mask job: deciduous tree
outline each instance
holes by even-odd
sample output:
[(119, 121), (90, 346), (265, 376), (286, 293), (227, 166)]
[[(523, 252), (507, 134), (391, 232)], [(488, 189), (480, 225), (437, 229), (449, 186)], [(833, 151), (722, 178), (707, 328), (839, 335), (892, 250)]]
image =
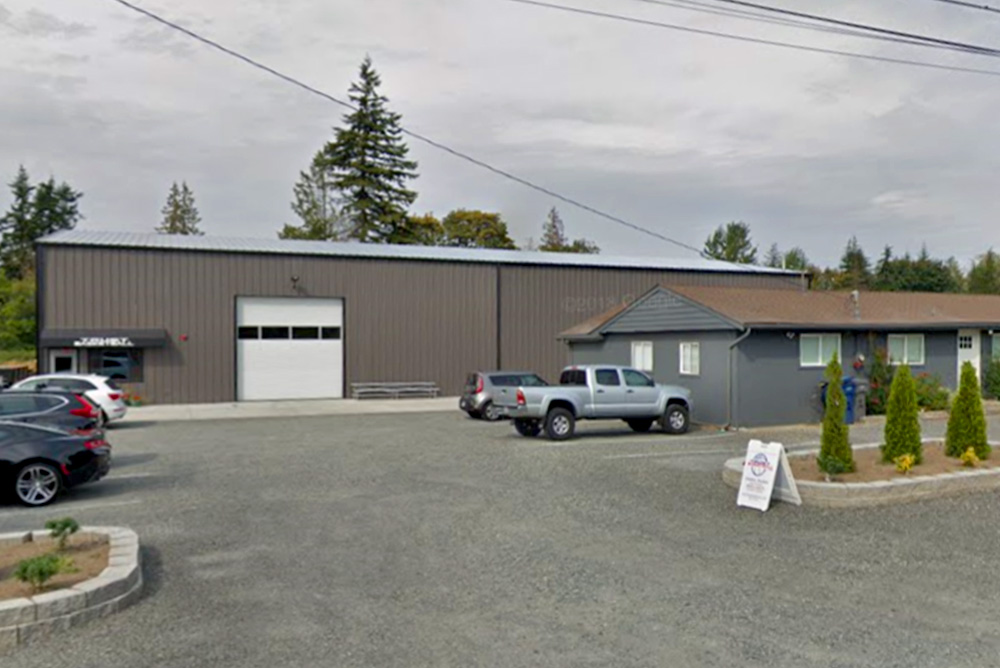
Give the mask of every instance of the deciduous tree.
[(557, 209), (553, 207), (548, 214), (543, 227), (542, 243), (537, 250), (549, 252), (559, 252), (593, 254), (599, 253), (599, 247), (591, 241), (583, 239), (568, 240), (565, 234), (563, 221)]
[(517, 247), (509, 236), (507, 226), (499, 214), (474, 210), (459, 209), (451, 212), (443, 219), (442, 223), (446, 237), (444, 244), (450, 246), (472, 248), (516, 249)]
[(338, 208), (336, 199), (338, 191), (333, 186), (324, 153), (320, 151), (314, 156), (308, 171), (301, 172), (299, 180), (293, 188), (294, 198), (291, 208), (301, 221), (300, 225), (285, 225), (278, 235), (281, 239), (291, 239), (337, 241), (345, 240), (351, 236), (350, 225)]

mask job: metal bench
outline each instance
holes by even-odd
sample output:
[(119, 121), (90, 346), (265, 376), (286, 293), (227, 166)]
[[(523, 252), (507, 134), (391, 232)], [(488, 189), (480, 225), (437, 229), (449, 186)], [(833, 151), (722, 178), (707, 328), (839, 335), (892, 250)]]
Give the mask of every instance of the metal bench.
[(366, 382), (364, 383), (351, 383), (351, 391), (353, 399), (378, 398), (389, 398), (396, 399), (404, 397), (437, 397), (441, 393), (435, 382)]

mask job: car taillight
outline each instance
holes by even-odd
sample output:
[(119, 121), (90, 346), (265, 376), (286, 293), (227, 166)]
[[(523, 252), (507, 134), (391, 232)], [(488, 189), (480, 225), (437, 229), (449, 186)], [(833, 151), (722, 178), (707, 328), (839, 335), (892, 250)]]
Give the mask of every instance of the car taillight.
[(483, 377), (481, 376), (477, 376), (477, 382), (475, 391), (476, 393), (480, 393), (482, 392), (484, 388), (484, 384)]
[(112, 393), (108, 395), (111, 400), (114, 401), (121, 399), (122, 395), (121, 393)]
[(99, 414), (95, 407), (82, 395), (76, 395), (76, 399), (83, 405), (79, 408), (70, 409), (70, 414), (81, 417), (92, 418), (97, 418)]
[(516, 395), (516, 400), (518, 405), (525, 405), (526, 403), (525, 395), (521, 389), (518, 389)]
[(85, 441), (84, 445), (87, 449), (91, 450), (102, 447), (107, 447), (108, 443), (102, 438), (93, 438)]

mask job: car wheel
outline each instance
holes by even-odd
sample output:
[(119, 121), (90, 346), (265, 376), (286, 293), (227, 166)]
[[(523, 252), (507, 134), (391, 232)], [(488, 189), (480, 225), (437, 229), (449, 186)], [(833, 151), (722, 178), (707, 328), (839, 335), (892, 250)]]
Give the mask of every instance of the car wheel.
[(673, 434), (678, 434), (687, 433), (689, 426), (689, 416), (688, 411), (684, 406), (677, 404), (670, 404), (661, 421), (662, 428), (665, 432)]
[(43, 462), (32, 462), (22, 467), (15, 476), (15, 494), (18, 501), (23, 505), (36, 507), (46, 505), (55, 499), (61, 487), (61, 480), (59, 471), (53, 465)]
[(626, 420), (629, 427), (634, 431), (640, 433), (648, 432), (651, 428), (654, 421), (653, 419), (635, 419), (633, 420)]
[(502, 414), (499, 408), (490, 401), (487, 401), (481, 409), (481, 413), (484, 420), (491, 421), (496, 421), (501, 420)]
[(514, 425), (515, 429), (521, 436), (528, 437), (537, 437), (541, 431), (541, 426), (537, 420), (519, 419), (514, 419)]
[(547, 415), (545, 421), (545, 430), (546, 434), (549, 439), (558, 441), (570, 439), (574, 436), (575, 430), (575, 419), (572, 412), (564, 408), (557, 407), (550, 410)]

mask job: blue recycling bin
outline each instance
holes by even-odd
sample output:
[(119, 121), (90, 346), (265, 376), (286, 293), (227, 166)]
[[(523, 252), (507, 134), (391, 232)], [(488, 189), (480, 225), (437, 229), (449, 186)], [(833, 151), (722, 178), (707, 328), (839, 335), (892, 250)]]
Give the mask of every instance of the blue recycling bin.
[[(854, 424), (856, 419), (855, 412), (857, 389), (857, 385), (855, 379), (849, 376), (842, 377), (842, 389), (845, 396), (846, 409), (845, 412), (845, 424)], [(825, 411), (827, 387), (828, 383), (824, 383), (822, 389), (821, 397), (822, 405)]]

